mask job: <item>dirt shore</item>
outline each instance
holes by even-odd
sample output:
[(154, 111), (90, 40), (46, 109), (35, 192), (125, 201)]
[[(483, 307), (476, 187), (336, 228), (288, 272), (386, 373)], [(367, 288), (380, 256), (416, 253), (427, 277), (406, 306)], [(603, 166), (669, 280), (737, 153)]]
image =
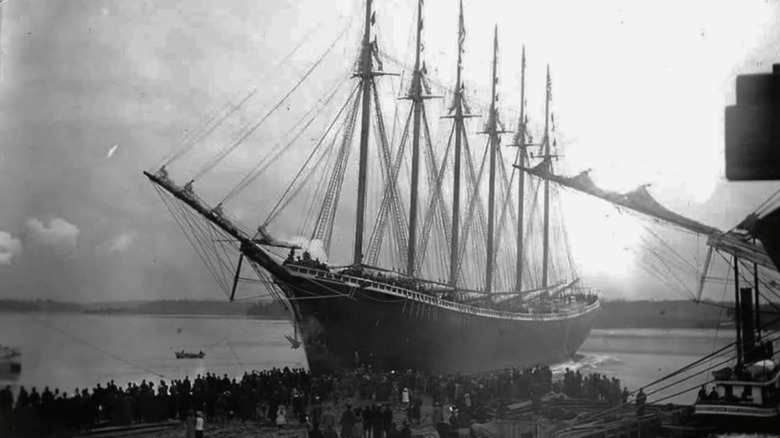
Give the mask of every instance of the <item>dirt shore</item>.
[[(269, 438), (281, 438), (306, 437), (307, 435), (302, 425), (288, 417), (288, 425), (283, 428), (249, 421), (245, 422), (234, 420), (226, 424), (212, 424), (206, 423), (204, 437), (232, 438), (246, 437)], [(429, 397), (423, 397), (423, 403), (421, 409), (421, 425), (411, 427), (413, 436), (438, 437), (432, 422), (432, 403)], [(181, 438), (186, 437), (186, 427), (183, 422), (181, 425), (162, 431), (143, 434), (134, 436), (146, 438)], [(400, 426), (406, 418), (401, 406), (396, 406), (393, 410), (394, 422)], [(355, 400), (346, 401), (353, 407), (366, 407), (371, 403)], [(337, 421), (344, 409), (345, 405), (341, 404), (337, 406), (332, 406), (333, 412), (336, 413)]]

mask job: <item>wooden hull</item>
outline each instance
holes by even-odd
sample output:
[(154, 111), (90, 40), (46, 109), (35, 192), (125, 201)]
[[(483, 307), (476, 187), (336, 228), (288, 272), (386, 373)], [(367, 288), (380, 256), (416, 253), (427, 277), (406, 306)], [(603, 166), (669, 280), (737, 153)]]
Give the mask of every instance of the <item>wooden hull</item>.
[(376, 369), (412, 369), (430, 372), (479, 372), (504, 368), (556, 363), (571, 358), (586, 339), (593, 325), (598, 309), (598, 302), (574, 316), (530, 315), (522, 319), (510, 319), (503, 315), (483, 315), (471, 313), (466, 309), (456, 309), (444, 307), (435, 302), (421, 302), (413, 296), (405, 297), (369, 286), (358, 287), (343, 282), (314, 280), (306, 276), (294, 276), (289, 281), (281, 283), (292, 303), (311, 372), (315, 374), (330, 372), (352, 367), (359, 363), (370, 365)]

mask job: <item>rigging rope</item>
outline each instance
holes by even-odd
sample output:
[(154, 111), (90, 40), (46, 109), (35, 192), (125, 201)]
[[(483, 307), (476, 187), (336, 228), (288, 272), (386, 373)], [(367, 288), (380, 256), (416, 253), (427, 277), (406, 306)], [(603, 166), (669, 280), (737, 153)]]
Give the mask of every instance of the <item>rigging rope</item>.
[(311, 153), (290, 184), (270, 212), (263, 225), (268, 225), (289, 202), (293, 197), (288, 198), (285, 202), (286, 198), (316, 153), (322, 145), (325, 139), (333, 127), (340, 118), (343, 112), (347, 107), (356, 93), (359, 89), (359, 86), (356, 86), (329, 126), (320, 138), (318, 142), (313, 149)]
[(146, 367), (133, 362), (96, 345), (91, 343), (56, 326), (27, 312), (23, 312), (24, 315), (67, 337), (105, 354), (130, 366), (146, 371), (146, 372), (161, 378), (166, 378), (165, 376)]
[(286, 101), (310, 76), (321, 64), (325, 58), (346, 33), (349, 27), (349, 22), (338, 36), (332, 42), (326, 50), (287, 93), (264, 116), (247, 130), (241, 137), (226, 148), (219, 152), (216, 158), (198, 171), (192, 179), (194, 181), (212, 169), (223, 159), (233, 151), (240, 145), (266, 121), (279, 108), (283, 105)]
[(315, 227), (311, 235), (311, 240), (319, 239), (324, 241), (325, 252), (329, 254), (335, 216), (346, 171), (355, 126), (360, 102), (362, 97), (362, 93), (358, 93), (347, 119), (347, 123), (340, 147), (338, 157), (326, 191)]
[(238, 104), (234, 105), (228, 102), (229, 110), (221, 116), (218, 115), (209, 119), (215, 119), (219, 117), (214, 124), (214, 120), (207, 120), (204, 124), (204, 128), (197, 134), (192, 135), (191, 137), (184, 141), (184, 143), (172, 156), (163, 162), (162, 167), (169, 166), (172, 162), (176, 160), (196, 146), (204, 139), (212, 133), (239, 109), (252, 97), (256, 94), (257, 89), (253, 88)]
[[(251, 170), (245, 176), (218, 204), (223, 204), (234, 198), (237, 194), (244, 190), (258, 177), (267, 169), (275, 163), (300, 137), (317, 118), (322, 113), (318, 111), (297, 133), (294, 137), (285, 143), (281, 141), (277, 144), (274, 151), (258, 160)], [(284, 139), (288, 136), (307, 118), (317, 109), (321, 110), (328, 105), (347, 80), (341, 78), (337, 86), (331, 87), (333, 90), (329, 95), (321, 97), (288, 131), (283, 137)]]

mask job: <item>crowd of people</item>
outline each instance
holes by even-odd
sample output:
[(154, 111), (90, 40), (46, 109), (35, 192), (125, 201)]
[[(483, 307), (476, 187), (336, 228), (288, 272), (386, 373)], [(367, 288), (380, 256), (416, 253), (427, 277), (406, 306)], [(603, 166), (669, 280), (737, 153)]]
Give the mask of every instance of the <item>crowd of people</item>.
[[(117, 426), (177, 419), (189, 424), (219, 424), (233, 421), (254, 422), (284, 428), (290, 424), (305, 425), (311, 436), (369, 438), (410, 436), (411, 427), (425, 422), (448, 423), (455, 427), (466, 427), (474, 421), (488, 421), (488, 408), (497, 400), (537, 398), (550, 391), (560, 391), (572, 397), (587, 397), (613, 402), (620, 393), (620, 381), (596, 374), (584, 377), (578, 372), (567, 371), (562, 380), (554, 382), (552, 370), (546, 366), (524, 369), (509, 369), (480, 375), (429, 375), (416, 371), (375, 371), (362, 367), (337, 375), (312, 376), (305, 370), (288, 368), (246, 373), (238, 379), (211, 373), (156, 383), (144, 380), (140, 384), (130, 383), (123, 387), (113, 381), (90, 389), (77, 389), (70, 393), (46, 388), (42, 391), (20, 387), (15, 399), (10, 387), (0, 390), (0, 436), (43, 436), (57, 432), (86, 430), (100, 426)], [(430, 418), (421, 418), (423, 401), (433, 406)]]
[(594, 373), (587, 376), (583, 377), (579, 370), (573, 371), (566, 367), (563, 379), (557, 383), (559, 391), (573, 398), (586, 398), (596, 400), (605, 401), (611, 405), (615, 406), (621, 403), (626, 403), (629, 395), (628, 391), (624, 387), (621, 393), (621, 385), (619, 379), (615, 378), (610, 379), (605, 375)]

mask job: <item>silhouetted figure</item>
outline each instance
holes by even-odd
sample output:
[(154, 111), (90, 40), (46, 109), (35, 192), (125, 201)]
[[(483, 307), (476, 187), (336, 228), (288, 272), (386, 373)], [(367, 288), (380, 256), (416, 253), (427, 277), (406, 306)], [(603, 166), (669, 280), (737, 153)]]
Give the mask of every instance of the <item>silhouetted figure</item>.
[(636, 408), (637, 416), (641, 418), (644, 414), (646, 398), (646, 396), (641, 387), (636, 397)]

